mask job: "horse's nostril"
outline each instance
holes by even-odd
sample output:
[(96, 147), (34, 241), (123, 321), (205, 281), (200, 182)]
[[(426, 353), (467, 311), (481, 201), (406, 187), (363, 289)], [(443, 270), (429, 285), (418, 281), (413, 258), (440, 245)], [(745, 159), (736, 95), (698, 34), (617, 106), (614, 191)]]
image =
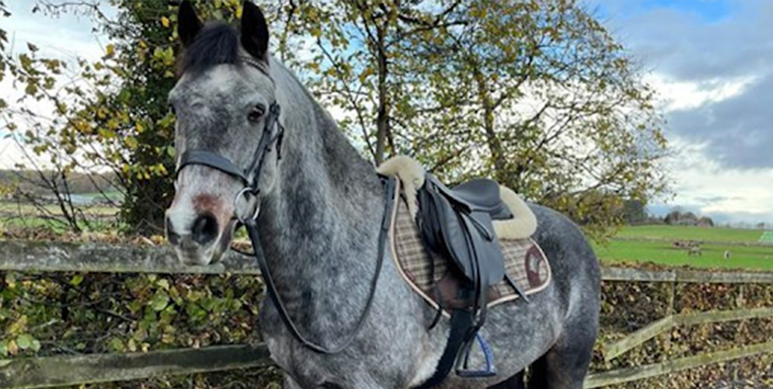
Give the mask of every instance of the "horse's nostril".
[(217, 220), (211, 215), (199, 215), (194, 222), (192, 229), (192, 234), (191, 236), (193, 240), (201, 245), (205, 245), (215, 239), (218, 233)]
[(167, 239), (171, 244), (175, 246), (179, 245), (180, 241), (180, 235), (175, 232), (173, 227), (171, 221), (167, 215), (165, 222), (166, 231)]

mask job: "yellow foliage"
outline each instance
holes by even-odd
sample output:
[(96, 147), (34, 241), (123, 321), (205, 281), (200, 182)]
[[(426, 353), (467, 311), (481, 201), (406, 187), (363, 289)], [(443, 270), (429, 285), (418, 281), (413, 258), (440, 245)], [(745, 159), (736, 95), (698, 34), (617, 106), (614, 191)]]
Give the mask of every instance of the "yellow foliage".
[(106, 53), (104, 57), (106, 59), (112, 58), (115, 54), (115, 48), (114, 44), (108, 44), (106, 47)]

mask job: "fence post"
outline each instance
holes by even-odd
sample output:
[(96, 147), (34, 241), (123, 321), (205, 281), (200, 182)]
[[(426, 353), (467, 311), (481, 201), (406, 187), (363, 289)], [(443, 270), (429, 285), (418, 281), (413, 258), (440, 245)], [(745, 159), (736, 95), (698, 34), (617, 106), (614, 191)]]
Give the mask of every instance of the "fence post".
[[(735, 302), (736, 308), (742, 308), (746, 306), (745, 295), (745, 285), (741, 284), (738, 289), (738, 295)], [(736, 337), (742, 336), (744, 329), (747, 320), (741, 320), (738, 324), (736, 331)], [(733, 369), (733, 378), (736, 383), (739, 379), (738, 374), (738, 369)]]
[[(678, 281), (676, 278), (674, 281), (669, 283), (667, 287), (668, 288), (668, 292), (667, 296), (668, 300), (666, 310), (666, 315), (675, 315), (675, 306), (676, 290)], [(666, 361), (670, 359), (671, 352), (672, 348), (671, 346), (673, 329), (668, 331), (666, 339), (664, 343), (665, 349), (667, 350), (664, 354)], [(668, 375), (662, 375), (659, 380), (662, 388), (667, 388), (669, 383)]]

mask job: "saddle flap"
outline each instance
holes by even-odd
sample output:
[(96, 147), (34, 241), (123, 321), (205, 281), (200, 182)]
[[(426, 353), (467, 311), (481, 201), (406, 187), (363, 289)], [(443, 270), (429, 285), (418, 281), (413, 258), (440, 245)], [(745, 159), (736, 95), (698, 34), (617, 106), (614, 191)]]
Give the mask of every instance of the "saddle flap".
[(496, 238), (491, 217), (487, 212), (471, 210), (467, 208), (460, 209), (450, 202), (443, 191), (435, 186), (433, 181), (428, 181), (419, 193), (420, 211), (418, 219), (429, 248), (452, 260), (468, 280), (485, 288), (502, 280), (505, 274), (504, 261), (499, 244)]

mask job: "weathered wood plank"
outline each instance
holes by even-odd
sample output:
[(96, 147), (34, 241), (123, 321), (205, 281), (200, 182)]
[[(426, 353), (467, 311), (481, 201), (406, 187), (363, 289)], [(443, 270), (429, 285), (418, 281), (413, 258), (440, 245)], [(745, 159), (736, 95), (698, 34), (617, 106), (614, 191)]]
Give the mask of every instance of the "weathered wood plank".
[(760, 318), (773, 317), (773, 308), (755, 308), (753, 309), (745, 309), (721, 311), (710, 311), (706, 312), (683, 314), (677, 315), (674, 317), (676, 325), (692, 325), (742, 320), (756, 318)]
[(694, 356), (676, 359), (675, 360), (632, 368), (622, 369), (601, 373), (594, 374), (587, 377), (584, 383), (584, 388), (588, 389), (617, 384), (658, 376), (692, 368), (723, 362), (768, 352), (773, 352), (773, 342), (768, 342), (711, 353), (705, 353)]
[(731, 272), (686, 270), (682, 269), (666, 270), (657, 271), (632, 268), (608, 267), (602, 267), (602, 279), (606, 281), (647, 282), (669, 282), (692, 283), (752, 283), (769, 284), (773, 283), (773, 272)]
[(44, 388), (142, 379), (168, 375), (184, 375), (198, 373), (267, 366), (272, 364), (265, 345), (254, 348), (243, 346), (222, 346), (199, 349), (187, 349), (159, 351), (144, 353), (114, 354), (100, 354), (76, 356), (35, 358), (7, 360), (0, 360), (0, 388), (21, 389)]
[(651, 282), (673, 282), (676, 280), (676, 276), (675, 272), (669, 270), (665, 271), (655, 271), (632, 268), (608, 267), (602, 267), (601, 271), (602, 279), (606, 281), (628, 281)]
[(773, 273), (751, 272), (720, 272), (698, 271), (679, 269), (675, 270), (677, 282), (692, 283), (751, 283), (768, 284), (773, 283)]
[(81, 243), (77, 244), (21, 241), (0, 241), (0, 270), (33, 271), (60, 271), (130, 273), (192, 273), (215, 274), (225, 273), (240, 274), (259, 274), (259, 270), (252, 258), (231, 251), (225, 255), (221, 263), (209, 266), (188, 266), (179, 263), (170, 246), (147, 247), (99, 243)]
[(667, 316), (652, 323), (630, 334), (624, 338), (606, 345), (602, 346), (602, 352), (606, 361), (609, 361), (619, 356), (677, 325), (692, 325), (742, 320), (756, 318), (760, 318), (773, 317), (773, 308), (756, 308), (752, 309), (746, 309), (719, 311), (713, 311), (671, 315)]
[[(188, 266), (179, 264), (170, 246), (149, 246), (145, 247), (129, 245), (98, 243), (75, 243), (12, 241), (0, 241), (0, 270), (33, 271), (60, 271), (132, 273), (192, 273), (215, 274), (225, 273), (240, 274), (259, 274), (259, 270), (251, 257), (244, 256), (232, 251), (228, 252), (221, 263), (209, 266)], [(632, 268), (602, 267), (602, 279), (606, 281), (645, 282), (728, 283), (773, 283), (773, 273), (712, 272), (706, 271), (671, 270), (655, 271)]]
[(605, 360), (609, 361), (640, 345), (650, 339), (672, 328), (674, 324), (674, 316), (667, 316), (648, 325), (632, 333), (619, 341), (603, 346), (602, 351)]

